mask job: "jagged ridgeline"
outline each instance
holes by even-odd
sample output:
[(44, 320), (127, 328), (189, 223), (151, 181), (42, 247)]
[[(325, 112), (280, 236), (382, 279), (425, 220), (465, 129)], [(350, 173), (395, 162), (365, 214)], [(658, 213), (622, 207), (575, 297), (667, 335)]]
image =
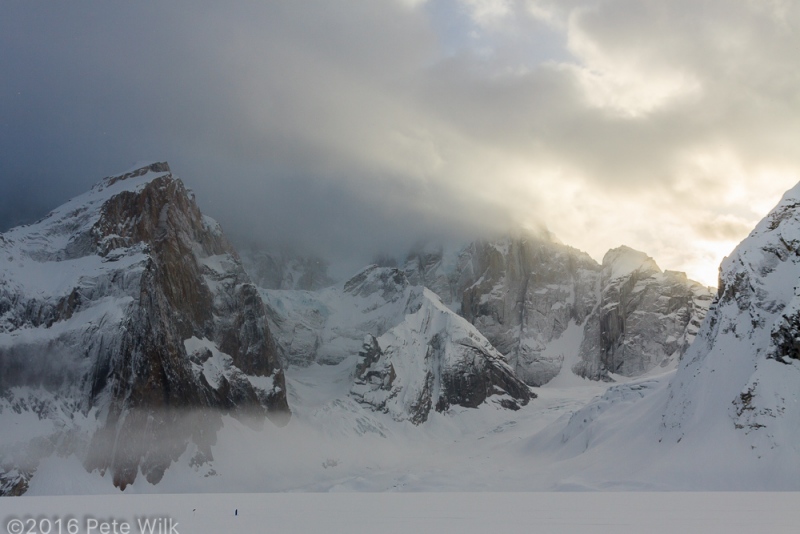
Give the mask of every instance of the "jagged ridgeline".
[(555, 241), (548, 234), (521, 234), (497, 239), (475, 241), (451, 254), (436, 246), (420, 247), (409, 255), (404, 270), (409, 280), (424, 285), (440, 295), (443, 301), (473, 324), (506, 358), (518, 376), (533, 387), (549, 383), (565, 367), (586, 378), (609, 380), (615, 374), (628, 377), (638, 376), (656, 369), (668, 369), (674, 367), (695, 336), (714, 295), (710, 289), (690, 280), (682, 273), (662, 270), (645, 254), (623, 246), (608, 252), (601, 266), (585, 253)]
[(31, 412), (36, 418), (53, 421), (51, 434), (37, 438), (36, 445), (0, 451), (3, 492), (22, 493), (40, 458), (54, 452), (80, 454), (87, 469), (111, 473), (114, 484), (123, 489), (141, 473), (152, 483), (158, 482), (171, 462), (193, 446), (197, 463), (209, 459), (222, 414), (230, 414), (257, 425), (266, 418), (283, 425), (289, 416), (284, 377), (259, 294), (243, 269), (239, 257), (214, 220), (201, 214), (190, 191), (171, 172), (167, 163), (153, 163), (101, 181), (85, 194), (66, 203), (33, 225), (18, 227), (0, 236), (0, 411)]

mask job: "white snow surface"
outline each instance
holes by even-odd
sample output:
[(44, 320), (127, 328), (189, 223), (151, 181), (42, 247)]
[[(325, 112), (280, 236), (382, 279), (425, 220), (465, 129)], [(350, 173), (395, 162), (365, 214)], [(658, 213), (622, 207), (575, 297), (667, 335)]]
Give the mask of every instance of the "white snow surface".
[[(360, 494), (350, 493), (314, 494), (235, 494), (134, 496), (62, 497), (26, 497), (0, 500), (0, 517), (4, 530), (11, 520), (36, 521), (76, 518), (82, 534), (86, 533), (87, 520), (107, 521), (110, 533), (112, 522), (131, 524), (130, 532), (140, 532), (137, 521), (145, 518), (172, 526), (178, 534), (216, 534), (224, 532), (264, 532), (350, 534), (433, 532), (440, 534), (484, 534), (488, 532), (567, 534), (750, 534), (757, 532), (776, 534), (795, 533), (800, 520), (799, 495), (795, 493), (474, 493), (408, 494)], [(159, 534), (166, 534), (171, 529), (167, 526)], [(98, 524), (93, 533), (101, 532)]]

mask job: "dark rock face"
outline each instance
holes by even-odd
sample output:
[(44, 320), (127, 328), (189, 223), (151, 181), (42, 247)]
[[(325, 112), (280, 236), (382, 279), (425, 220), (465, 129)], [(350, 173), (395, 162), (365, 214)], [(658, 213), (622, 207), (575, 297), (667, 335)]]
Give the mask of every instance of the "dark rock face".
[(573, 368), (577, 374), (594, 379), (608, 379), (610, 373), (631, 377), (640, 375), (660, 366), (665, 367), (676, 362), (687, 349), (696, 335), (713, 297), (708, 289), (687, 279), (683, 273), (670, 271), (662, 272), (651, 258), (644, 254), (625, 247), (610, 251), (604, 259), (601, 280), (602, 291), (599, 305), (586, 322), (580, 351), (581, 361)]
[(771, 335), (774, 348), (773, 352), (768, 356), (771, 358), (786, 364), (791, 364), (793, 360), (800, 360), (800, 312), (796, 312), (790, 315), (782, 315), (781, 320), (777, 322)]
[(378, 376), (382, 385), (391, 386), (396, 376), (393, 369), (390, 365), (386, 372), (377, 371), (373, 368), (383, 355), (377, 340), (374, 335), (366, 335), (362, 349), (358, 352), (359, 360), (355, 370), (355, 376), (358, 380), (365, 381), (371, 381), (374, 376)]
[(563, 361), (545, 356), (543, 351), (548, 343), (562, 335), (572, 321), (581, 324), (596, 304), (597, 265), (589, 256), (574, 249), (559, 244), (531, 239), (512, 239), (502, 243), (476, 243), (472, 247), (473, 272), (480, 273), (480, 279), (463, 292), (461, 313), (481, 330), (500, 352), (505, 354), (517, 374), (528, 384), (538, 386), (546, 383), (559, 373)]
[(27, 492), (31, 474), (17, 469), (13, 469), (7, 472), (0, 473), (0, 496), (14, 497), (23, 495)]
[(142, 472), (151, 483), (158, 483), (167, 467), (184, 451), (190, 439), (208, 454), (223, 413), (283, 423), (289, 415), (284, 379), (268, 327), (263, 302), (245, 273), (238, 256), (213, 220), (203, 216), (181, 181), (172, 176), (166, 163), (157, 163), (120, 176), (105, 178), (74, 208), (69, 203), (30, 229), (22, 228), (8, 233), (7, 253), (22, 257), (33, 266), (70, 260), (93, 267), (73, 277), (66, 276), (52, 294), (36, 293), (11, 280), (0, 289), (0, 333), (12, 340), (20, 328), (42, 328), (38, 342), (0, 344), (0, 365), (5, 369), (23, 367), (10, 379), (0, 379), (0, 393), (23, 386), (54, 385), (39, 369), (27, 375), (21, 362), (30, 354), (44, 350), (65, 360), (50, 367), (53, 376), (68, 368), (75, 382), (55, 388), (59, 396), (77, 398), (82, 413), (96, 410), (101, 425), (88, 444), (86, 468), (112, 471), (114, 484), (123, 489)]

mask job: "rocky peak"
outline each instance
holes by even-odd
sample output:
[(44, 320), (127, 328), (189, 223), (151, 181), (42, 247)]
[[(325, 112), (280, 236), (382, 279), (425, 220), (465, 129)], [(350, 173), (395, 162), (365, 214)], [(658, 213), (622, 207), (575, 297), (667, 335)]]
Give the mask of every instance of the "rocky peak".
[(600, 268), (588, 255), (572, 248), (538, 236), (511, 236), (491, 241), (475, 241), (464, 251), (460, 264), (462, 280), (469, 281), (461, 295), (461, 314), (478, 328), (507, 359), (518, 375), (529, 385), (543, 385), (559, 373), (563, 361), (563, 354), (548, 355), (546, 349), (549, 343), (561, 336), (572, 322), (581, 323), (594, 307), (596, 302), (596, 283)]
[(12, 230), (1, 245), (0, 274), (0, 397), (19, 397), (21, 388), (44, 387), (57, 397), (74, 403), (82, 413), (97, 412), (99, 429), (86, 438), (88, 447), (73, 452), (83, 456), (87, 469), (110, 470), (116, 485), (123, 489), (141, 472), (154, 484), (192, 440), (209, 459), (210, 445), (223, 412), (260, 421), (266, 416), (281, 425), (289, 415), (284, 382), (261, 299), (242, 268), (240, 260), (216, 222), (202, 214), (182, 182), (171, 174), (167, 163), (157, 163), (103, 180), (89, 192), (58, 208), (37, 224)]
[(606, 280), (612, 280), (625, 277), (629, 277), (634, 273), (639, 273), (638, 276), (645, 277), (654, 274), (661, 273), (661, 270), (653, 259), (643, 252), (638, 251), (626, 246), (622, 246), (608, 251), (602, 261), (603, 275)]
[(103, 179), (92, 187), (93, 190), (100, 191), (118, 182), (138, 177), (144, 176), (150, 173), (159, 174), (171, 174), (171, 170), (167, 162), (155, 162), (147, 164), (136, 164), (133, 169), (119, 175), (110, 176)]

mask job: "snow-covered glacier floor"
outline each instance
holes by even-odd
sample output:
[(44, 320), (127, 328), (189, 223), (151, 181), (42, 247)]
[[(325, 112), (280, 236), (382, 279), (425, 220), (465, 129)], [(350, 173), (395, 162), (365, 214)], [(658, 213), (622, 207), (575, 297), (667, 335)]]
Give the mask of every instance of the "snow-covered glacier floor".
[[(518, 411), (507, 410), (491, 400), (477, 409), (454, 407), (446, 414), (432, 412), (428, 421), (418, 427), (364, 407), (348, 396), (354, 359), (337, 366), (315, 365), (305, 368), (292, 367), (286, 372), (293, 417), (284, 429), (268, 423), (258, 430), (227, 416), (213, 451), (213, 462), (192, 466), (193, 447), (168, 469), (162, 481), (154, 487), (140, 475), (125, 493), (340, 491), (533, 491), (580, 488), (578, 483), (539, 475), (549, 469), (549, 459), (530, 453), (530, 438), (559, 418), (567, 417), (607, 389), (608, 385), (579, 379), (556, 387), (537, 389), (538, 398)], [(116, 493), (108, 477), (86, 472), (75, 456), (43, 460), (31, 482), (28, 495), (48, 495), (68, 493)]]
[[(559, 376), (551, 385), (536, 390), (539, 397), (517, 412), (490, 402), (477, 409), (456, 408), (445, 414), (432, 413), (430, 421), (418, 427), (366, 409), (348, 397), (353, 360), (339, 365), (289, 369), (286, 377), (294, 417), (284, 429), (268, 424), (257, 430), (228, 417), (213, 449), (213, 462), (191, 466), (192, 449), (168, 470), (159, 485), (151, 485), (141, 476), (121, 495), (99, 472), (87, 473), (76, 457), (46, 459), (39, 467), (26, 497), (0, 500), (1, 519), (41, 517), (114, 518), (131, 521), (142, 516), (170, 518), (180, 523), (179, 532), (265, 531), (308, 532), (485, 532), (489, 529), (510, 532), (795, 532), (800, 516), (800, 493), (746, 493), (742, 491), (778, 489), (769, 470), (761, 472), (729, 457), (730, 476), (702, 472), (703, 458), (680, 467), (673, 457), (650, 454), (648, 433), (623, 422), (653, 413), (672, 373), (636, 380), (616, 396), (607, 384), (585, 381), (572, 375)], [(595, 426), (582, 427), (583, 414), (595, 422)], [(584, 441), (594, 443), (584, 454)], [(624, 408), (604, 411), (609, 404)]]
[[(108, 524), (106, 532), (122, 532), (121, 525), (129, 524), (129, 532), (150, 532), (140, 528), (139, 521), (162, 527), (156, 534), (197, 534), (231, 532), (256, 532), (352, 534), (435, 532), (439, 534), (502, 533), (583, 534), (710, 534), (795, 533), (800, 519), (797, 493), (500, 493), (487, 493), (310, 493), (139, 495), (109, 495), (89, 498), (69, 496), (53, 497), (27, 497), (0, 499), (0, 519), (5, 532), (43, 532), (60, 518), (64, 526), (71, 519), (80, 534), (100, 533), (103, 524)], [(13, 530), (21, 524), (25, 530)]]
[[(504, 409), (492, 399), (477, 409), (455, 407), (443, 414), (432, 412), (429, 421), (419, 426), (393, 420), (390, 416), (367, 409), (348, 396), (354, 359), (337, 366), (323, 365), (289, 369), (286, 376), (293, 418), (283, 429), (268, 423), (258, 430), (227, 416), (213, 448), (213, 461), (199, 465), (191, 460), (196, 453), (192, 446), (167, 471), (158, 485), (149, 484), (142, 475), (124, 493), (129, 494), (153, 493), (284, 492), (494, 492), (565, 491), (733, 491), (798, 490), (796, 482), (784, 472), (795, 467), (753, 462), (727, 450), (715, 449), (716, 463), (692, 450), (676, 456), (673, 449), (653, 450), (660, 445), (650, 426), (629, 423), (659, 419), (659, 403), (671, 374), (636, 380), (629, 387), (586, 381), (573, 375), (557, 377), (551, 385), (537, 389), (538, 398), (518, 411)], [(108, 476), (86, 472), (76, 456), (45, 458), (30, 483), (28, 495), (89, 494), (117, 493)], [(721, 441), (726, 437), (708, 436)]]

